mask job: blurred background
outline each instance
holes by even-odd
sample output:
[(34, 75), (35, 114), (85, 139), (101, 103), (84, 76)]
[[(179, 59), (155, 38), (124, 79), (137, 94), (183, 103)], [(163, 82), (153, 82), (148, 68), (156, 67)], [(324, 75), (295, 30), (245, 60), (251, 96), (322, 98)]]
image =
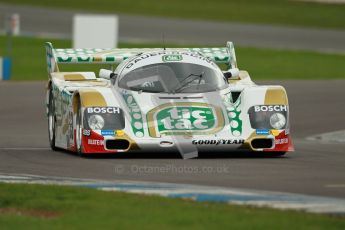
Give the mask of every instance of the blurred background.
[[(224, 46), (226, 41), (230, 40), (235, 43), (240, 68), (249, 70), (254, 79), (305, 79), (344, 78), (345, 67), (344, 63), (345, 45), (345, 0), (287, 1), (283, 0), (277, 1), (273, 0), (253, 1), (255, 0), (236, 1), (218, 0), (214, 1), (198, 0), (187, 1), (177, 0), (173, 1), (163, 0), (158, 3), (152, 0), (140, 1), (113, 0), (87, 1), (76, 0), (72, 1), (64, 0), (57, 1), (49, 0), (0, 0), (0, 56), (7, 57), (11, 56), (12, 63), (11, 80), (46, 80), (43, 41), (52, 41), (56, 48), (65, 48), (73, 46), (73, 23), (75, 15), (117, 15), (116, 28), (108, 27), (101, 23), (100, 28), (104, 30), (117, 31), (113, 46), (126, 47), (163, 47), (163, 41), (172, 47)], [(100, 39), (110, 35), (96, 32), (92, 34), (100, 41), (99, 47), (105, 47)]]

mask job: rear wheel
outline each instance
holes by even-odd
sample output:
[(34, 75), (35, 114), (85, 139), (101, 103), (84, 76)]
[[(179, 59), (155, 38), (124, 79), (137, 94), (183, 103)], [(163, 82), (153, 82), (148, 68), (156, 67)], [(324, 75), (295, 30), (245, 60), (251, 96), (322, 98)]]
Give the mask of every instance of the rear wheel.
[(49, 90), (49, 94), (48, 111), (48, 133), (50, 146), (53, 151), (57, 150), (56, 145), (55, 147), (55, 143), (56, 129), (55, 131), (56, 125), (55, 106), (52, 90)]

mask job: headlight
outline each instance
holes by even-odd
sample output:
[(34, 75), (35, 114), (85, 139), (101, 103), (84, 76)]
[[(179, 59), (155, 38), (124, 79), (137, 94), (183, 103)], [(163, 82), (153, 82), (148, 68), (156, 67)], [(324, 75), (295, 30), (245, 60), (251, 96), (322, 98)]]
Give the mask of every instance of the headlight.
[(91, 129), (94, 130), (98, 130), (103, 128), (104, 126), (104, 120), (102, 116), (98, 115), (91, 115), (88, 120), (88, 124)]
[(273, 113), (270, 118), (270, 125), (275, 129), (280, 129), (284, 127), (286, 123), (286, 119), (284, 115), (280, 113)]

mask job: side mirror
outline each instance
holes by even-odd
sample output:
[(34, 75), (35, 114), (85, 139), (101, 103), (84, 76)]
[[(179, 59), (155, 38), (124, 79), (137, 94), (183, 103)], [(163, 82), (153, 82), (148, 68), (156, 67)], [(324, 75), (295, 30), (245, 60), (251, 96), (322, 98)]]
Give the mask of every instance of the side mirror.
[(100, 69), (99, 73), (99, 77), (104, 79), (111, 80), (116, 79), (117, 76), (118, 75), (113, 72), (109, 70), (105, 69)]
[(228, 80), (232, 78), (236, 78), (240, 76), (239, 75), (240, 72), (238, 68), (234, 68), (230, 69), (226, 71), (223, 72), (224, 77)]

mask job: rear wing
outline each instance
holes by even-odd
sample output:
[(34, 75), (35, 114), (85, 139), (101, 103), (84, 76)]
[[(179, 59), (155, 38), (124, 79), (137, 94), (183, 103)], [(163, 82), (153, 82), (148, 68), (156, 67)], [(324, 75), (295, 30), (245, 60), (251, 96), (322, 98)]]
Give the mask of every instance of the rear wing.
[[(48, 73), (59, 72), (58, 64), (62, 63), (67, 64), (84, 64), (88, 63), (93, 64), (118, 64), (127, 59), (134, 56), (144, 52), (162, 51), (162, 48), (129, 48), (107, 49), (96, 49), (98, 48), (90, 49), (54, 49), (52, 43), (48, 42), (45, 44), (46, 48), (46, 55), (47, 61)], [(227, 64), (229, 68), (237, 68), (236, 56), (235, 53), (234, 46), (232, 42), (227, 42), (226, 47), (208, 48), (166, 48), (166, 51), (188, 51), (198, 53), (205, 56), (209, 58), (213, 61), (218, 64)]]

